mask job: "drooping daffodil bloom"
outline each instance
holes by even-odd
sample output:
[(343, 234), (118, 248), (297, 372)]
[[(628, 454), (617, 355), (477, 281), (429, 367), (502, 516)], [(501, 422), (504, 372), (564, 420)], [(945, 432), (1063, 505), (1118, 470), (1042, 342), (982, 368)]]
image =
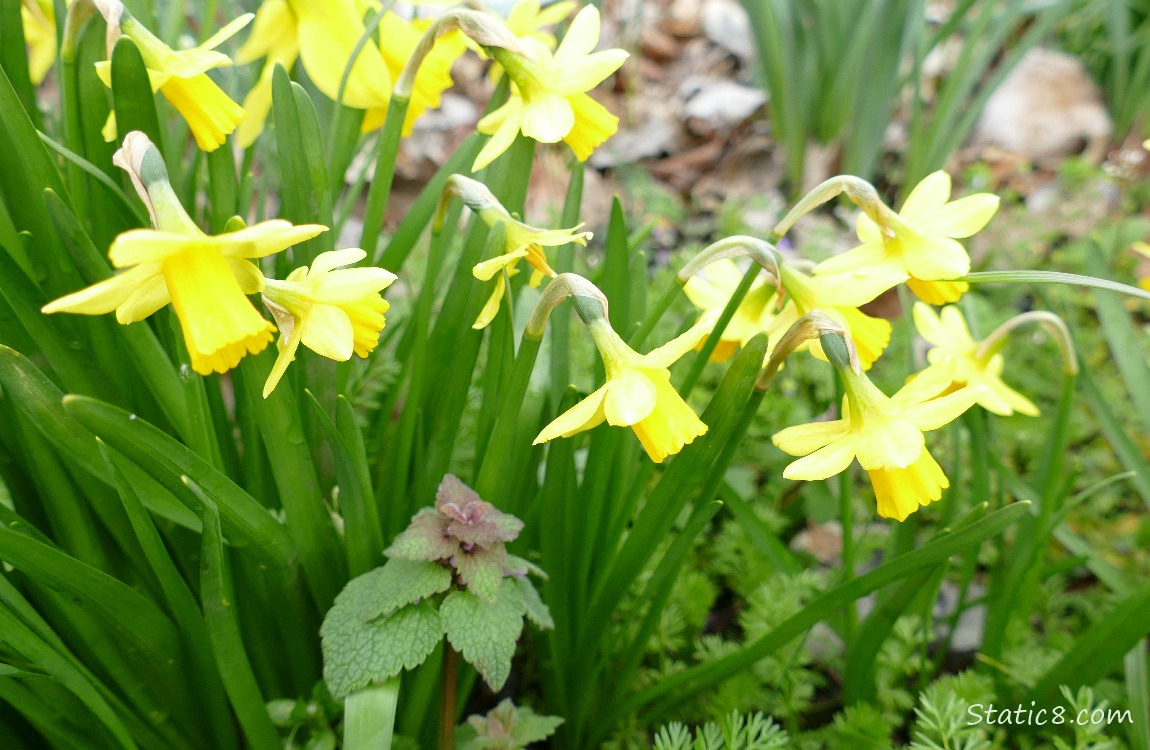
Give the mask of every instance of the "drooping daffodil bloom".
[(33, 85), (39, 85), (47, 75), (57, 56), (57, 47), (55, 14), (52, 0), (21, 0), (21, 16), (25, 42), (29, 50), (29, 75)]
[(532, 38), (520, 40), (530, 57), (505, 49), (490, 48), (486, 51), (502, 66), (512, 83), (507, 101), (498, 109), (481, 119), (477, 126), (478, 132), (492, 136), (475, 159), (472, 171), (482, 169), (509, 148), (519, 133), (542, 143), (566, 142), (579, 160), (584, 161), (618, 129), (618, 118), (586, 94), (621, 67), (629, 54), (619, 48), (592, 53), (600, 38), (600, 16), (596, 7), (588, 6), (575, 16), (558, 48), (553, 54), (544, 43)]
[[(244, 109), (236, 103), (205, 73), (210, 69), (233, 65), (231, 58), (214, 49), (247, 25), (253, 18), (252, 14), (246, 14), (234, 20), (197, 47), (174, 51), (115, 3), (101, 3), (99, 7), (110, 27), (119, 29), (120, 34), (135, 43), (147, 68), (152, 89), (161, 93), (186, 120), (199, 148), (209, 153), (222, 145), (244, 117)], [(106, 86), (111, 87), (111, 59), (96, 64), (97, 74)], [(102, 131), (106, 141), (114, 141), (118, 135), (113, 112)], [(109, 59), (113, 51), (108, 48)]]
[(483, 281), (495, 279), (495, 286), (472, 327), (479, 329), (486, 327), (497, 314), (506, 291), (507, 278), (516, 274), (519, 260), (526, 259), (533, 269), (529, 282), (532, 287), (538, 286), (544, 277), (554, 278), (556, 274), (547, 261), (543, 247), (558, 247), (570, 244), (586, 245), (593, 236), (591, 232), (580, 231), (582, 224), (569, 229), (544, 229), (528, 225), (514, 218), (483, 183), (455, 173), (448, 178), (442, 194), (435, 222), (437, 232), (442, 230), (441, 224), (447, 204), (453, 197), (457, 197), (491, 228), (501, 224), (504, 232), (501, 254), (474, 265), (473, 274), (476, 279)]
[(935, 305), (957, 301), (968, 288), (967, 282), (955, 281), (970, 271), (970, 259), (964, 247), (956, 240), (969, 237), (982, 229), (998, 210), (999, 197), (988, 193), (978, 193), (950, 202), (951, 178), (946, 172), (938, 171), (928, 176), (914, 188), (897, 214), (883, 206), (887, 226), (882, 228), (866, 213), (860, 214), (856, 228), (858, 239), (864, 244), (821, 263), (815, 269), (815, 274), (835, 274), (869, 268), (889, 267), (908, 276), (907, 286), (923, 301)]
[(263, 389), (265, 399), (278, 384), (301, 343), (318, 354), (337, 361), (348, 361), (353, 353), (365, 358), (375, 349), (390, 304), (379, 294), (397, 278), (393, 273), (377, 267), (343, 268), (366, 258), (366, 252), (357, 248), (320, 253), (309, 266), (297, 268), (282, 281), (267, 278), (263, 292), (264, 303), (272, 313), (280, 330), (279, 355)]
[[(380, 127), (384, 121), (396, 81), (420, 40), (429, 22), (410, 22), (389, 11), (381, 17), (377, 34), (368, 39), (356, 57), (340, 99), (340, 85), (346, 67), (365, 32), (364, 13), (373, 9), (374, 3), (339, 0), (316, 2), (309, 0), (264, 0), (257, 13), (253, 34), (237, 54), (237, 63), (246, 64), (267, 57), (259, 79), (244, 102), (251, 117), (241, 128), (238, 138), (241, 145), (250, 145), (263, 129), (271, 104), (272, 75), (277, 62), (289, 69), (299, 58), (311, 80), (322, 94), (351, 108), (367, 110), (360, 130), (367, 133)], [(409, 134), (417, 118), (430, 108), (438, 108), (442, 93), (452, 85), (450, 68), (465, 46), (458, 32), (440, 37), (422, 62), (416, 75), (404, 123), (404, 134)]]
[(867, 377), (835, 357), (833, 361), (842, 377), (845, 392), (840, 419), (817, 422), (786, 428), (773, 436), (773, 443), (788, 454), (803, 457), (787, 466), (783, 475), (788, 479), (814, 481), (828, 478), (846, 470), (855, 459), (867, 471), (876, 495), (878, 515), (903, 521), (917, 509), (941, 498), (942, 490), (949, 486), (948, 479), (926, 447), (923, 432), (937, 429), (954, 420), (974, 404), (980, 394), (978, 389), (967, 386), (941, 396), (951, 385), (951, 375), (941, 368), (920, 373), (892, 397), (887, 397)]
[[(890, 322), (863, 313), (858, 308), (906, 280), (906, 276), (896, 267), (890, 265), (830, 275), (809, 275), (789, 264), (781, 263), (779, 267), (780, 287), (787, 300), (766, 329), (771, 341), (768, 351), (768, 357), (781, 335), (802, 316), (813, 310), (819, 310), (845, 327), (854, 340), (862, 368), (866, 370), (879, 358), (890, 341), (891, 327)], [(822, 359), (826, 358), (818, 341), (811, 341), (810, 346), (811, 353)]]
[(480, 262), (472, 269), (475, 279), (486, 281), (495, 278), (495, 287), (472, 327), (479, 329), (486, 327), (497, 314), (506, 291), (507, 278), (517, 272), (516, 267), (520, 259), (526, 259), (533, 269), (528, 284), (536, 288), (544, 277), (555, 277), (555, 272), (548, 263), (543, 248), (577, 244), (585, 246), (593, 236), (591, 232), (579, 231), (582, 225), (567, 229), (542, 229), (525, 224), (511, 217), (501, 205), (497, 205), (480, 212), (480, 216), (490, 226), (502, 222), (504, 226), (504, 254)]
[(709, 315), (676, 338), (642, 356), (629, 347), (610, 326), (597, 302), (576, 296), (576, 308), (590, 330), (606, 371), (606, 383), (545, 427), (533, 442), (538, 444), (591, 429), (605, 421), (614, 426), (630, 426), (653, 462), (659, 463), (705, 433), (708, 429), (670, 383), (669, 367), (693, 348), (714, 326), (715, 316)]
[[(774, 284), (764, 276), (755, 280), (724, 330), (710, 357), (710, 361), (726, 361), (755, 335), (768, 329), (774, 320), (776, 291)], [(684, 292), (692, 304), (704, 313), (718, 314), (723, 311), (742, 280), (744, 274), (732, 260), (724, 258), (706, 265), (705, 275), (692, 275), (684, 286)]]
[(956, 306), (946, 306), (938, 314), (928, 305), (918, 301), (913, 310), (914, 322), (920, 335), (934, 347), (926, 353), (931, 366), (926, 370), (943, 369), (951, 374), (951, 390), (967, 386), (981, 386), (977, 403), (990, 412), (1006, 417), (1016, 412), (1029, 416), (1038, 416), (1039, 411), (1035, 405), (1004, 382), (1001, 377), (1004, 366), (1004, 359), (1001, 353), (993, 349), (984, 352), (980, 342), (974, 340), (963, 316)]
[(313, 237), (327, 229), (319, 225), (294, 226), (285, 220), (268, 220), (240, 230), (212, 236), (200, 230), (186, 212), (170, 186), (161, 155), (142, 133), (132, 132), (125, 139), (124, 145), (116, 154), (115, 163), (127, 170), (152, 215), (155, 229), (134, 229), (118, 235), (108, 251), (113, 267), (128, 270), (43, 306), (43, 313), (67, 312), (94, 315), (116, 311), (118, 322), (128, 324), (146, 318), (170, 302), (178, 318), (193, 370), (204, 375), (233, 368), (246, 353), (259, 353), (271, 340), (274, 329), (246, 296), (263, 290), (265, 279), (251, 259), (267, 256)]

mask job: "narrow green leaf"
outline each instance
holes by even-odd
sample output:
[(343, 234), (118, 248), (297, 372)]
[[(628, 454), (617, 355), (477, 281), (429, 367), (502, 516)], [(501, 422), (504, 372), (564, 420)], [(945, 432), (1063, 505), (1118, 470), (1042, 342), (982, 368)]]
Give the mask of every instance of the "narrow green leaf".
[(192, 480), (187, 480), (188, 487), (199, 496), (203, 531), (200, 571), (201, 600), (208, 633), (226, 692), (250, 747), (265, 750), (277, 750), (283, 746), (265, 708), (265, 699), (256, 680), (247, 656), (236, 613), (236, 601), (226, 569), (219, 513), (211, 499)]
[(122, 36), (116, 42), (112, 52), (111, 67), (112, 96), (116, 122), (117, 140), (121, 142), (130, 131), (142, 131), (162, 152), (163, 148), (162, 131), (157, 113), (148, 71), (138, 48), (131, 38)]
[[(113, 479), (109, 476), (90, 432), (63, 409), (62, 402), (64, 395), (47, 377), (18, 352), (0, 345), (0, 382), (9, 393), (14, 394), (14, 403), (28, 418), (30, 423), (55, 446), (60, 455), (111, 486)], [(140, 468), (133, 465), (126, 470), (129, 480), (140, 492), (149, 510), (184, 527), (198, 530), (199, 522), (194, 513)]]
[(396, 676), (380, 685), (359, 690), (346, 697), (344, 708), (344, 750), (390, 750), (393, 734), (400, 687), (400, 678)]
[(261, 354), (247, 356), (234, 376), (245, 406), (255, 417), (271, 464), (272, 474), (284, 512), (286, 529), (298, 551), (305, 576), (319, 610), (326, 611), (347, 579), (344, 550), (323, 497), (294, 393), (289, 382), (282, 382), (266, 400), (262, 395), (262, 386), (274, 362), (276, 352), (266, 348)]
[(1054, 699), (1060, 686), (1067, 685), (1072, 687), (1092, 685), (1107, 675), (1150, 630), (1150, 582), (1144, 582), (1105, 617), (1078, 634), (1071, 647), (1054, 666), (1043, 675), (1032, 692), (1033, 699), (1049, 702)]
[(66, 396), (63, 401), (65, 412), (153, 477), (179, 499), (198, 511), (199, 499), (187, 489), (180, 477), (188, 476), (217, 504), (230, 543), (279, 568), (287, 567), (294, 554), (292, 542), (283, 526), (262, 506), (233, 482), (188, 448), (144, 421), (114, 406), (81, 396)]
[(650, 705), (642, 714), (642, 720), (653, 720), (705, 690), (709, 689), (784, 645), (816, 624), (857, 599), (923, 569), (936, 565), (954, 554), (969, 550), (1004, 530), (1029, 510), (1029, 503), (1015, 503), (990, 514), (978, 522), (940, 537), (915, 550), (894, 558), (871, 571), (829, 591), (768, 633), (743, 647), (739, 651), (712, 662), (688, 669), (638, 693), (618, 708), (615, 715), (621, 716), (634, 709)]
[(1150, 299), (1150, 292), (1139, 288), (1097, 277), (1055, 271), (1026, 270), (1022, 271), (992, 271), (971, 273), (960, 279), (972, 283), (1050, 283), (1082, 286), (1116, 292), (1145, 299)]
[(39, 113), (36, 103), (36, 93), (31, 81), (21, 15), (21, 2), (0, 2), (0, 67), (7, 75), (19, 97), (24, 109), (35, 118), (34, 122), (39, 125)]

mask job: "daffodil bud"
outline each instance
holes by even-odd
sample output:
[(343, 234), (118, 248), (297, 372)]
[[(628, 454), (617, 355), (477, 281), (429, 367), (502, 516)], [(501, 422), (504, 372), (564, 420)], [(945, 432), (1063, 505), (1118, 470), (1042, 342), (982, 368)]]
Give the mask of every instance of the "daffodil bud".
[(772, 352), (768, 359), (756, 384), (756, 388), (763, 390), (769, 388), (770, 381), (788, 356), (810, 341), (819, 340), (828, 359), (837, 369), (862, 373), (857, 351), (847, 330), (842, 324), (817, 309), (805, 314), (795, 321), (772, 347)]
[(200, 233), (199, 229), (183, 207), (170, 183), (166, 166), (159, 151), (145, 134), (139, 131), (133, 131), (124, 138), (123, 145), (113, 154), (113, 163), (127, 172), (138, 194), (147, 208), (156, 230), (182, 233)]
[(563, 273), (558, 275), (545, 287), (525, 328), (524, 335), (537, 341), (543, 337), (550, 314), (561, 303), (569, 297), (574, 297), (577, 311), (585, 323), (589, 319), (605, 319), (608, 314), (608, 300), (596, 286), (581, 276), (571, 273)]

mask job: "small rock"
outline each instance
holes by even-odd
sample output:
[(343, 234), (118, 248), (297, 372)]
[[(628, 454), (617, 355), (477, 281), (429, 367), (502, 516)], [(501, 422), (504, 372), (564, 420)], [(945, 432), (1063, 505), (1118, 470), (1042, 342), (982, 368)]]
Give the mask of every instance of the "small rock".
[(1080, 153), (1094, 163), (1100, 162), (1105, 155), (1112, 128), (1112, 123), (1099, 89), (1075, 57), (1047, 49), (1036, 48), (1029, 51), (988, 100), (974, 134), (975, 144), (997, 146), (1024, 156), (1028, 161), (1041, 165), (1054, 164), (1063, 157)]
[(757, 55), (749, 18), (744, 8), (733, 0), (709, 0), (702, 7), (702, 22), (704, 34), (715, 44), (730, 52), (744, 64), (751, 62)]
[(768, 101), (765, 92), (760, 89), (742, 85), (729, 80), (713, 79), (702, 81), (693, 76), (680, 86), (680, 95), (686, 100), (684, 112), (689, 128), (698, 133), (700, 124), (712, 130), (727, 129), (738, 125), (746, 120)]

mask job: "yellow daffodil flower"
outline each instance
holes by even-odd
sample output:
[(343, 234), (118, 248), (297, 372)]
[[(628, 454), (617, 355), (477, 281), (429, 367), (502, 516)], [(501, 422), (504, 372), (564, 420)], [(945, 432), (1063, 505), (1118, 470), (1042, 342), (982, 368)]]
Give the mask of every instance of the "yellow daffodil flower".
[(817, 265), (815, 274), (833, 274), (873, 267), (892, 267), (909, 276), (908, 287), (923, 301), (936, 305), (957, 301), (968, 288), (968, 283), (953, 280), (966, 275), (970, 269), (970, 258), (958, 240), (973, 235), (987, 224), (998, 208), (999, 197), (983, 192), (949, 202), (952, 181), (947, 173), (939, 171), (928, 176), (914, 188), (897, 215), (883, 207), (889, 217), (885, 231), (864, 213), (858, 217), (857, 234), (862, 245)]
[(593, 428), (605, 421), (614, 426), (631, 426), (652, 461), (660, 463), (668, 456), (677, 453), (708, 429), (670, 383), (669, 367), (694, 347), (714, 326), (714, 316), (709, 316), (673, 340), (645, 355), (636, 354), (612, 329), (606, 319), (601, 317), (585, 318), (606, 368), (606, 383), (545, 427), (532, 443), (538, 444)]
[[(768, 329), (774, 320), (774, 301), (776, 294), (775, 286), (766, 278), (758, 278), (751, 287), (721, 335), (720, 339), (710, 357), (710, 361), (725, 361), (755, 335)], [(697, 275), (690, 277), (684, 287), (684, 291), (691, 303), (705, 313), (720, 314), (741, 282), (744, 274), (731, 259), (723, 259), (706, 265), (705, 278)]]
[(273, 254), (326, 231), (326, 227), (315, 225), (294, 226), (284, 220), (270, 220), (236, 231), (210, 236), (202, 232), (183, 209), (171, 187), (160, 154), (142, 133), (132, 132), (117, 155), (116, 163), (128, 170), (151, 211), (156, 229), (134, 229), (118, 235), (108, 251), (113, 267), (128, 270), (43, 306), (43, 313), (67, 312), (94, 315), (116, 311), (118, 322), (127, 324), (146, 318), (170, 302), (178, 318), (193, 369), (199, 373), (225, 372), (235, 366), (245, 353), (257, 353), (271, 341), (273, 328), (245, 296), (263, 290), (265, 279), (251, 260)]
[(502, 254), (479, 263), (473, 269), (473, 275), (482, 282), (496, 278), (495, 287), (472, 327), (479, 329), (486, 327), (496, 315), (506, 290), (506, 278), (516, 274), (519, 260), (525, 258), (534, 270), (528, 284), (536, 288), (544, 276), (553, 278), (557, 275), (549, 265), (543, 248), (561, 246), (573, 243), (585, 246), (593, 236), (591, 232), (580, 232), (581, 224), (569, 229), (550, 230), (533, 227), (515, 219), (483, 183), (455, 173), (449, 177), (443, 191), (435, 220), (436, 232), (442, 231), (442, 223), (447, 204), (456, 196), (491, 228), (502, 223), (504, 230)]
[(585, 246), (593, 236), (591, 232), (580, 232), (581, 224), (569, 229), (548, 230), (527, 225), (512, 218), (500, 204), (480, 212), (480, 216), (490, 227), (501, 221), (505, 226), (504, 254), (478, 263), (473, 269), (475, 279), (486, 281), (495, 278), (495, 287), (472, 327), (479, 329), (486, 327), (497, 314), (506, 289), (506, 279), (517, 272), (516, 266), (520, 259), (526, 259), (533, 269), (529, 282), (530, 287), (538, 287), (543, 277), (555, 277), (555, 272), (548, 263), (542, 247), (558, 247), (573, 243)]
[[(1138, 253), (1146, 258), (1150, 259), (1150, 244), (1143, 242), (1134, 242), (1132, 248)], [(1148, 274), (1139, 278), (1139, 286), (1145, 290), (1150, 291), (1150, 274)]]
[[(249, 24), (253, 17), (250, 13), (237, 18), (200, 45), (190, 49), (174, 51), (125, 11), (120, 19), (107, 19), (110, 25), (118, 22), (122, 36), (128, 37), (137, 45), (149, 74), (152, 90), (160, 92), (177, 109), (187, 122), (199, 148), (207, 152), (213, 151), (223, 144), (246, 114), (205, 72), (210, 69), (232, 65), (231, 59), (214, 49)], [(111, 87), (111, 60), (97, 63), (97, 74), (106, 86)], [(108, 141), (116, 140), (117, 130), (113, 112), (104, 127), (103, 136)]]
[(773, 443), (788, 454), (803, 457), (787, 466), (783, 473), (785, 478), (811, 481), (825, 479), (844, 471), (856, 458), (869, 475), (876, 495), (879, 515), (903, 521), (919, 507), (940, 499), (942, 490), (949, 486), (947, 478), (926, 447), (923, 432), (936, 429), (952, 421), (973, 405), (980, 394), (977, 389), (965, 387), (945, 395), (940, 395), (951, 385), (950, 374), (941, 369), (925, 371), (905, 385), (895, 396), (887, 398), (865, 375), (840, 366), (846, 395), (843, 400), (841, 419), (795, 426), (783, 430), (773, 436)]
[(22, 23), (25, 41), (29, 49), (29, 72), (32, 85), (39, 85), (44, 79), (54, 63), (57, 55), (56, 26), (54, 8), (52, 0), (22, 0), (21, 9)]
[[(355, 48), (367, 30), (362, 17), (373, 3), (350, 0), (332, 0), (320, 3), (309, 0), (265, 0), (258, 10), (253, 34), (237, 55), (237, 62), (244, 64), (267, 57), (259, 79), (243, 103), (251, 118), (240, 128), (239, 143), (249, 146), (263, 129), (271, 103), (271, 82), (276, 62), (290, 68), (298, 57), (312, 82), (328, 99), (337, 100), (342, 76)], [(393, 84), (407, 63), (430, 21), (409, 22), (389, 11), (380, 20), (377, 37), (370, 38), (356, 57), (343, 92), (342, 103), (351, 108), (366, 110), (361, 132), (369, 132), (382, 126), (392, 96)], [(465, 48), (461, 35), (455, 31), (438, 39), (421, 64), (414, 81), (404, 125), (404, 135), (409, 134), (416, 120), (428, 109), (439, 107), (442, 93), (452, 85), (451, 66)]]
[[(780, 264), (781, 287), (788, 299), (766, 330), (771, 340), (769, 355), (781, 335), (804, 314), (817, 309), (844, 326), (854, 340), (862, 368), (867, 369), (880, 357), (890, 340), (891, 326), (888, 321), (870, 316), (860, 311), (858, 307), (873, 300), (885, 291), (906, 280), (906, 276), (898, 269), (889, 265), (855, 272), (811, 276), (787, 264)], [(822, 359), (826, 359), (818, 341), (810, 343), (811, 353)]]
[(618, 69), (629, 55), (623, 50), (615, 49), (592, 53), (600, 37), (600, 18), (597, 8), (589, 6), (576, 15), (554, 54), (543, 43), (531, 38), (520, 40), (531, 53), (531, 59), (505, 49), (488, 49), (488, 53), (497, 60), (511, 79), (513, 85), (505, 104), (479, 121), (477, 131), (492, 136), (476, 158), (472, 171), (482, 169), (509, 148), (519, 132), (542, 143), (566, 142), (581, 161), (585, 161), (593, 151), (617, 130), (618, 118), (586, 94)]
[(376, 346), (390, 304), (379, 293), (397, 278), (394, 274), (379, 267), (342, 268), (365, 259), (366, 254), (363, 250), (355, 248), (321, 253), (309, 267), (296, 268), (284, 281), (266, 279), (262, 298), (280, 328), (279, 355), (263, 389), (264, 398), (272, 392), (293, 360), (300, 343), (326, 358), (346, 362), (354, 354), (366, 358)]
[(1001, 378), (1004, 362), (1002, 355), (995, 351), (980, 354), (980, 343), (973, 339), (965, 320), (956, 306), (946, 306), (939, 315), (928, 305), (918, 301), (913, 310), (914, 321), (920, 335), (933, 346), (927, 353), (931, 368), (947, 368), (952, 374), (951, 390), (968, 385), (982, 387), (977, 403), (990, 412), (1006, 417), (1016, 412), (1030, 416), (1038, 416), (1039, 410), (1026, 398), (1005, 384)]

